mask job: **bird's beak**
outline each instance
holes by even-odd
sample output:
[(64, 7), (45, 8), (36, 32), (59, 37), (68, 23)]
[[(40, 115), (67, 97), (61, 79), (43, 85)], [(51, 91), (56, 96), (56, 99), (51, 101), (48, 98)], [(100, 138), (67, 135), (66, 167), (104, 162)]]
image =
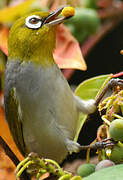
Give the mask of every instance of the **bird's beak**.
[(48, 24), (46, 25), (53, 26), (59, 24), (63, 22), (65, 21), (63, 20), (65, 20), (71, 17), (72, 16), (66, 17), (59, 17), (57, 16), (61, 13), (65, 6), (63, 7), (62, 7), (51, 13), (50, 13), (48, 17), (46, 17), (45, 22), (44, 20), (43, 25)]

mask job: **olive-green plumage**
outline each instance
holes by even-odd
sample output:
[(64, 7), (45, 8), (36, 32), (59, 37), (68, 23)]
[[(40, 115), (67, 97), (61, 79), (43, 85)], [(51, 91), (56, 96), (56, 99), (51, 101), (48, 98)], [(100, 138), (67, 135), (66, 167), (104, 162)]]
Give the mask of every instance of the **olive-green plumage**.
[(6, 102), (8, 107), (8, 116), (9, 118), (7, 119), (10, 127), (10, 129), (12, 133), (13, 135), (14, 133), (13, 139), (14, 137), (14, 140), (22, 153), (23, 154), (25, 154), (26, 150), (27, 151), (25, 146), (22, 132), (22, 124), (20, 118), (19, 120), (18, 111), (18, 103), (17, 99), (14, 98), (14, 89), (11, 89), (10, 93), (9, 94), (8, 98)]
[(8, 61), (5, 73), (5, 94), (4, 98), (6, 119), (8, 122), (11, 132), (18, 147), (24, 156), (31, 152), (37, 152), (41, 157), (54, 159), (59, 162), (63, 160), (69, 151), (78, 151), (80, 146), (79, 144), (73, 141), (76, 134), (79, 121), (79, 112), (82, 111), (89, 114), (95, 110), (95, 100), (85, 102), (73, 94), (66, 80), (58, 67), (55, 63), (53, 57), (53, 51), (55, 47), (55, 37), (57, 25), (62, 22), (66, 18), (56, 18), (63, 8), (62, 8), (52, 13), (47, 13), (37, 12), (21, 18), (17, 21), (16, 21), (11, 30), (9, 35), (8, 50), (9, 50)]
[[(46, 65), (54, 63), (53, 62), (53, 58), (52, 53), (55, 47), (55, 39), (56, 33), (55, 35), (56, 30), (56, 26), (51, 28), (50, 28), (47, 26), (42, 26), (42, 28), (36, 29), (37, 30), (27, 28), (25, 25), (25, 20), (29, 15), (24, 17), (23, 17), (16, 21), (16, 22), (12, 28), (11, 27), (11, 32), (9, 36), (8, 47), (9, 45), (8, 54), (8, 60), (10, 59), (17, 60), (18, 58), (19, 57), (21, 61), (32, 61), (37, 64), (42, 64), (42, 66)], [(30, 16), (34, 14), (43, 18), (47, 17), (49, 13), (36, 12), (31, 14), (30, 13)], [(42, 62), (41, 60), (42, 58)], [(48, 58), (48, 62), (47, 60)]]

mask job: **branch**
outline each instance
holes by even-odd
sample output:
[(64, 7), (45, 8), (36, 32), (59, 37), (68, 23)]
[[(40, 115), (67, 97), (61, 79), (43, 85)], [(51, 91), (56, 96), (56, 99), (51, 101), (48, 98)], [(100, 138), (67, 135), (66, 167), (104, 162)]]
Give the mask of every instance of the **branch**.
[[(17, 158), (15, 154), (14, 154), (10, 148), (1, 136), (0, 137), (0, 143), (6, 154), (12, 161), (15, 165), (16, 167), (20, 162), (18, 158)], [(27, 173), (25, 171), (20, 178), (20, 180), (31, 180), (31, 179)]]

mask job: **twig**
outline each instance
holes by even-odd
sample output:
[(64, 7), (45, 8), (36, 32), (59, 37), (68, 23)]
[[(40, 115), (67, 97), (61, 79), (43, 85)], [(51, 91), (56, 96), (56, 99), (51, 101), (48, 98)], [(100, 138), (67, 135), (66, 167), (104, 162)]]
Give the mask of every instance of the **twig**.
[(15, 165), (16, 167), (20, 162), (19, 160), (16, 156), (11, 150), (7, 144), (0, 135), (0, 143), (2, 146), (6, 154), (12, 161)]
[[(2, 146), (6, 154), (12, 161), (15, 165), (16, 167), (20, 162), (18, 158), (17, 158), (15, 154), (14, 154), (10, 148), (1, 136), (0, 137), (0, 143)], [(20, 180), (31, 180), (31, 179), (27, 173), (25, 171), (20, 178)]]

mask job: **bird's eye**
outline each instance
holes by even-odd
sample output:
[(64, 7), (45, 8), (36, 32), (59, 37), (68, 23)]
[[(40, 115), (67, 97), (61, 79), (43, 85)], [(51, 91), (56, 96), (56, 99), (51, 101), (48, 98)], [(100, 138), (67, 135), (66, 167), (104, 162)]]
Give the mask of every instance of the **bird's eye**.
[(32, 24), (36, 24), (41, 20), (36, 18), (32, 18), (28, 21)]
[(41, 27), (42, 23), (42, 22), (39, 16), (33, 15), (28, 17), (27, 16), (25, 24), (28, 28), (33, 29), (37, 29)]

